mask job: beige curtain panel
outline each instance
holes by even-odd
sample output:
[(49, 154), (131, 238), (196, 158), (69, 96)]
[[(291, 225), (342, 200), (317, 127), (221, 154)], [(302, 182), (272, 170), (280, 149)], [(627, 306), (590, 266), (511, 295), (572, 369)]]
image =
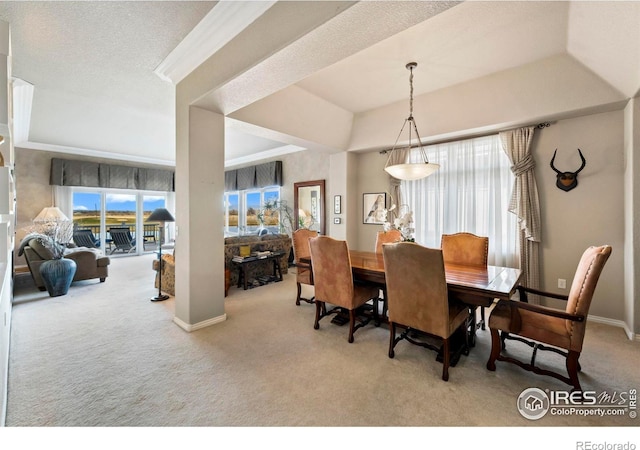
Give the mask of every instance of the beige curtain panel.
[(541, 218), (538, 192), (534, 174), (535, 163), (530, 151), (531, 142), (535, 131), (535, 127), (526, 127), (518, 129), (500, 132), (500, 136), (503, 148), (512, 165), (511, 169), (514, 175), (515, 181), (509, 211), (517, 215), (520, 228), (520, 269), (524, 272), (525, 278), (524, 283), (527, 287), (538, 288), (540, 283), (539, 250), (541, 239)]

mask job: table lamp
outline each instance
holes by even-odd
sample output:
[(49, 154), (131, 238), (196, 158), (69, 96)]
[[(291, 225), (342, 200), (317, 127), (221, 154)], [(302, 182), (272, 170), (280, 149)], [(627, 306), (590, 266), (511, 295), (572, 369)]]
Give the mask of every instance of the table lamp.
[(162, 248), (164, 237), (164, 228), (166, 222), (175, 222), (174, 218), (168, 210), (164, 208), (156, 208), (146, 220), (146, 222), (161, 222), (161, 228), (160, 237), (158, 241), (158, 295), (151, 298), (151, 301), (162, 301), (168, 299), (169, 295), (162, 294), (161, 290), (162, 274)]

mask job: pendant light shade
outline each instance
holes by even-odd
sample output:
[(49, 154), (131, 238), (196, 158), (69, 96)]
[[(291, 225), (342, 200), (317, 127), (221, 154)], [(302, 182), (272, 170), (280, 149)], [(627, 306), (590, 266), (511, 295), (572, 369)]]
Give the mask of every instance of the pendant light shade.
[[(422, 144), (413, 115), (413, 70), (418, 64), (414, 62), (410, 62), (405, 66), (411, 72), (410, 77), (410, 109), (409, 116), (404, 122), (399, 134), (393, 147), (389, 152), (389, 156), (386, 164), (384, 170), (395, 178), (402, 180), (415, 180), (425, 178), (438, 170), (440, 165), (429, 162)], [(409, 135), (408, 144), (409, 149), (413, 148), (412, 141), (414, 134), (420, 151), (420, 161), (416, 162), (408, 163), (390, 164), (393, 152), (397, 149), (397, 145), (408, 122), (409, 123), (408, 132)]]
[(395, 178), (402, 180), (418, 180), (426, 177), (437, 171), (440, 167), (439, 165), (427, 162), (421, 162), (419, 163), (411, 163), (397, 164), (385, 167), (385, 171)]

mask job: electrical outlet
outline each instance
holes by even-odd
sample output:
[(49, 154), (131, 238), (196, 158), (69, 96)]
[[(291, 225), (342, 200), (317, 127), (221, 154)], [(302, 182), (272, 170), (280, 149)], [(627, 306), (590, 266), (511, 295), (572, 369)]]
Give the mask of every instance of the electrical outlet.
[(566, 289), (566, 280), (564, 279), (558, 279), (558, 288), (562, 289)]

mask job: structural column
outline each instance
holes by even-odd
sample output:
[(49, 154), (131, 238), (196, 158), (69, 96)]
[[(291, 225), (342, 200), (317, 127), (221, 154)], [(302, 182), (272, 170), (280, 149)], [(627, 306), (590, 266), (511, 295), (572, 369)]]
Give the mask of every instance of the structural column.
[(185, 330), (192, 331), (225, 320), (224, 301), (224, 240), (223, 229), (224, 221), (223, 208), (224, 180), (224, 115), (193, 106), (178, 106), (177, 111), (176, 197), (176, 273), (175, 322)]

